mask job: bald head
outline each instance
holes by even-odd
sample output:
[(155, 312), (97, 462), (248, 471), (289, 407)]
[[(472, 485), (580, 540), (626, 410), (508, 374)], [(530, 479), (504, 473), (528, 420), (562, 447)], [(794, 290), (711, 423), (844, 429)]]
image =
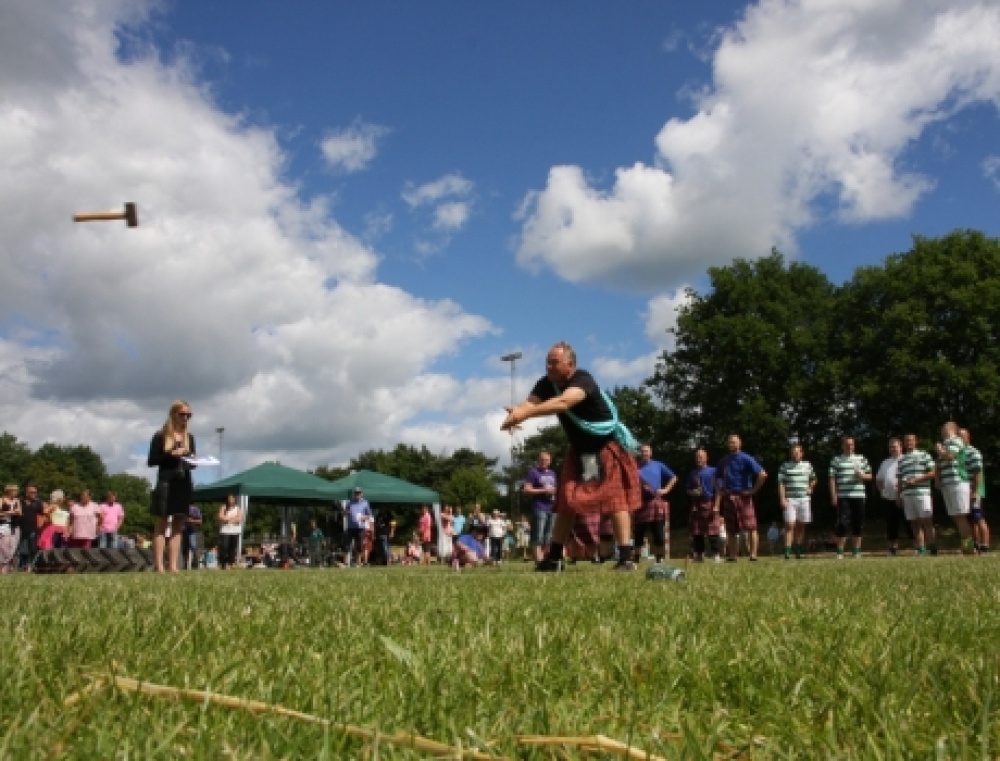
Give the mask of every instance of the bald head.
[(944, 424), (941, 429), (942, 437), (945, 439), (952, 437), (958, 434), (959, 426), (954, 422), (949, 421)]

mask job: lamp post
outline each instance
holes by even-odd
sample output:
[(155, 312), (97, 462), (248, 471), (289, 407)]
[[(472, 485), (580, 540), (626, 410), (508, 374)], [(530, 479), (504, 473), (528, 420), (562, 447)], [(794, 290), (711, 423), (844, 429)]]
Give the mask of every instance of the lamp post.
[(225, 427), (219, 427), (215, 429), (219, 437), (218, 448), (219, 470), (219, 479), (223, 478), (223, 443)]
[[(510, 497), (511, 505), (510, 520), (513, 521), (515, 512), (516, 498), (516, 477), (514, 472), (515, 456), (515, 450), (514, 429), (511, 427), (510, 434), (511, 476), (510, 491)], [(515, 371), (516, 361), (522, 357), (522, 352), (514, 352), (503, 356), (502, 355), (501, 360), (510, 363), (511, 375), (511, 407), (515, 406), (516, 402), (515, 379)]]

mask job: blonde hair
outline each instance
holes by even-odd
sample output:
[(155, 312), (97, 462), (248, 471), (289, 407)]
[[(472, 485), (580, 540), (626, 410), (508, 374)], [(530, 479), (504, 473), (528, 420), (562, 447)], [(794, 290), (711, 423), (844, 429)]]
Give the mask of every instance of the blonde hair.
[[(164, 450), (168, 452), (173, 450), (175, 435), (179, 432), (179, 428), (175, 424), (175, 418), (182, 408), (191, 407), (185, 400), (176, 400), (171, 404), (166, 421), (161, 431), (164, 438)], [(190, 436), (187, 430), (187, 424), (185, 421), (183, 430), (184, 436), (184, 447), (190, 450)]]

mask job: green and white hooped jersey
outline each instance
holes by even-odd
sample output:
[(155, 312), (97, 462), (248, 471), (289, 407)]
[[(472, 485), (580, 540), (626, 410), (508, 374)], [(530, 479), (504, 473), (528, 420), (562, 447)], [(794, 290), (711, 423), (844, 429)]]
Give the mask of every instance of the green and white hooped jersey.
[[(968, 445), (965, 450), (966, 468), (971, 480), (971, 476), (975, 474), (981, 474), (983, 470), (983, 460), (981, 452), (973, 446)], [(985, 478), (980, 477), (978, 492), (978, 497), (985, 497)]]
[(865, 498), (866, 494), (864, 481), (859, 478), (855, 471), (860, 471), (866, 474), (872, 473), (871, 468), (867, 460), (863, 455), (855, 454), (850, 456), (841, 454), (834, 457), (831, 462), (829, 472), (829, 477), (835, 479), (838, 498)]
[(797, 463), (793, 461), (787, 461), (779, 469), (778, 482), (784, 485), (786, 497), (798, 499), (809, 497), (809, 486), (818, 479), (811, 463), (803, 460)]
[(927, 452), (917, 449), (902, 455), (897, 466), (897, 475), (899, 483), (899, 494), (909, 496), (920, 496), (931, 495), (931, 483), (928, 479), (914, 486), (903, 486), (908, 479), (925, 475), (934, 472), (935, 467), (933, 458)]
[(965, 447), (964, 442), (961, 437), (956, 435), (948, 438), (944, 443), (945, 450), (955, 458), (954, 460), (948, 460), (944, 458), (939, 458), (939, 468), (942, 487), (954, 485), (961, 483), (967, 483), (969, 479), (967, 477), (963, 478), (960, 471), (958, 459), (962, 451)]

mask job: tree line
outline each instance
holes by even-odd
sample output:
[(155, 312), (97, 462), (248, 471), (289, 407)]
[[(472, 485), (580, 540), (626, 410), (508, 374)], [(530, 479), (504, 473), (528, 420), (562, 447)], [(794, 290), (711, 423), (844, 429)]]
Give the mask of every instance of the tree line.
[[(714, 463), (722, 455), (728, 433), (740, 433), (746, 451), (759, 459), (771, 475), (761, 497), (767, 519), (778, 519), (776, 476), (792, 438), (800, 440), (821, 479), (814, 501), (821, 508), (828, 504), (826, 465), (838, 451), (842, 434), (856, 437), (859, 451), (876, 467), (886, 455), (888, 438), (914, 432), (924, 449), (932, 450), (942, 424), (952, 419), (972, 431), (973, 444), (983, 452), (988, 485), (1000, 489), (994, 471), (1000, 452), (1000, 241), (976, 231), (957, 231), (939, 238), (915, 237), (910, 251), (889, 255), (882, 264), (859, 267), (849, 281), (837, 286), (815, 266), (787, 261), (776, 249), (767, 257), (708, 269), (710, 287), (704, 294), (690, 288), (673, 332), (674, 348), (660, 354), (652, 375), (640, 386), (615, 388), (611, 392), (621, 415), (639, 439), (651, 443), (657, 456), (683, 476), (693, 465), (693, 450), (703, 446)], [(565, 445), (557, 428), (543, 430), (520, 445), (514, 473), (525, 470), (543, 447), (560, 453)], [(686, 505), (686, 498), (675, 496), (673, 502)]]
[[(915, 237), (910, 251), (891, 255), (882, 264), (859, 267), (849, 281), (837, 286), (815, 266), (786, 260), (776, 249), (767, 257), (708, 269), (709, 287), (704, 294), (690, 288), (673, 331), (674, 348), (661, 353), (650, 377), (637, 387), (623, 386), (608, 389), (621, 415), (639, 440), (651, 443), (657, 456), (683, 477), (692, 466), (693, 450), (703, 446), (713, 462), (723, 455), (726, 435), (739, 432), (746, 451), (758, 458), (771, 475), (761, 497), (765, 519), (778, 519), (775, 473), (787, 456), (789, 438), (799, 439), (825, 485), (826, 464), (839, 450), (839, 437), (850, 434), (875, 468), (884, 456), (889, 438), (912, 432), (929, 451), (942, 423), (952, 419), (973, 431), (973, 443), (983, 452), (989, 488), (1000, 488), (993, 471), (1000, 458), (1000, 241), (976, 231), (957, 231), (939, 238)], [(498, 467), (498, 459), (467, 447), (439, 453), (407, 444), (361, 452), (344, 467), (320, 466), (312, 472), (333, 481), (361, 468), (376, 471), (436, 490), (448, 504), (518, 512), (529, 509), (529, 502), (515, 489), (543, 448), (559, 459), (567, 446), (560, 427), (553, 425), (515, 445), (513, 466)], [(99, 501), (112, 488), (127, 511), (125, 531), (150, 531), (147, 479), (122, 473), (109, 475), (100, 456), (88, 446), (45, 444), (33, 451), (11, 433), (0, 434), (0, 476), (4, 483), (35, 483), (44, 496), (57, 487), (74, 494), (87, 487)], [(277, 506), (262, 506), (251, 511), (248, 531), (274, 534), (279, 523)], [(818, 516), (829, 502), (825, 487), (815, 494)], [(335, 513), (321, 510), (315, 514), (331, 525)], [(682, 525), (685, 511), (674, 508), (672, 521)], [(674, 494), (673, 504), (686, 507), (686, 498)], [(207, 530), (215, 518), (206, 514)]]

